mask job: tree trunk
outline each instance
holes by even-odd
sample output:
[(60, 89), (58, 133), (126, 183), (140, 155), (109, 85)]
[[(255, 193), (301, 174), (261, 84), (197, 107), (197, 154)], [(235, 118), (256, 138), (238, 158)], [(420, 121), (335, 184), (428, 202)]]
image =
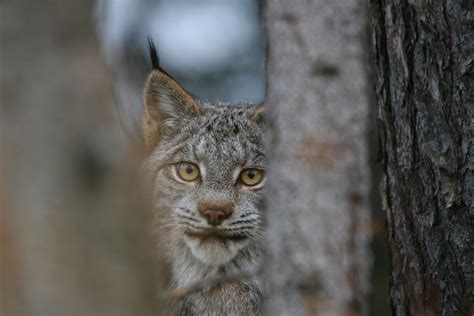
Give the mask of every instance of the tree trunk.
[(266, 223), (267, 253), (263, 271), (266, 292), (265, 311), (266, 315), (364, 315), (367, 311), (366, 298), (371, 260), (368, 248), (369, 190), (370, 174), (368, 159), (369, 96), (365, 38), (367, 19), (364, 1), (358, 0), (323, 1), (284, 0), (268, 1), (264, 7), (269, 53), (267, 64), (269, 121), (271, 126), (268, 154), (270, 158)]
[(124, 141), (114, 109), (111, 91), (112, 82), (101, 56), (93, 27), (93, 1), (0, 1), (0, 125), (0, 195), (8, 201), (0, 201), (0, 315), (155, 315), (156, 298), (153, 276), (153, 243), (148, 237), (150, 228), (147, 205), (140, 189), (139, 162)]
[(391, 267), (390, 298), (393, 315), (474, 315), (474, 210), (472, 205), (473, 169), (472, 109), (474, 102), (474, 3), (469, 0), (401, 1), (383, 1), (372, 3), (375, 51), (378, 76), (376, 87), (384, 169), (384, 179), (382, 185), (383, 202), (388, 221)]

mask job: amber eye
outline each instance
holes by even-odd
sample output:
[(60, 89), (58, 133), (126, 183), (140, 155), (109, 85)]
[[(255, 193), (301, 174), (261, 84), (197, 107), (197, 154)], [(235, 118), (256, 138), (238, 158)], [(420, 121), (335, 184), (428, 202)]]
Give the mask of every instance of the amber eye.
[(198, 166), (192, 163), (181, 163), (177, 165), (177, 173), (180, 178), (185, 181), (191, 182), (196, 180), (200, 174)]
[(263, 170), (252, 168), (248, 168), (250, 169), (245, 169), (241, 172), (240, 177), (241, 182), (245, 185), (248, 186), (254, 186), (260, 183), (263, 179), (264, 174)]

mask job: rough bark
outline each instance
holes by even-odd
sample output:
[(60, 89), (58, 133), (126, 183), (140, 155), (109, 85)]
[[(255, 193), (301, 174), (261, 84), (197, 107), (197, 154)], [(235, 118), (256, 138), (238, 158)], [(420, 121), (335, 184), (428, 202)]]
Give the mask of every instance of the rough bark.
[(267, 252), (263, 273), (265, 281), (265, 314), (270, 315), (364, 315), (367, 311), (368, 274), (371, 261), (368, 249), (369, 187), (368, 145), (369, 99), (365, 37), (367, 22), (365, 2), (357, 0), (325, 1), (269, 1), (263, 6), (268, 40), (268, 53), (267, 68), (270, 135), (268, 154), (270, 158), (266, 223)]
[(474, 315), (474, 209), (472, 203), (473, 179), (472, 112), (474, 101), (474, 3), (468, 0), (406, 1), (372, 1), (373, 16), (374, 42), (378, 75), (376, 88), (384, 170), (382, 194), (388, 221), (391, 266), (390, 287), (390, 300), (393, 315)]
[(149, 224), (146, 200), (139, 189), (140, 177), (137, 173), (140, 164), (127, 145), (114, 112), (111, 77), (101, 57), (93, 26), (93, 1), (0, 1), (0, 126), (1, 164), (0, 193), (8, 202), (0, 201), (0, 315), (154, 315), (155, 298), (153, 272), (154, 245), (148, 238)]

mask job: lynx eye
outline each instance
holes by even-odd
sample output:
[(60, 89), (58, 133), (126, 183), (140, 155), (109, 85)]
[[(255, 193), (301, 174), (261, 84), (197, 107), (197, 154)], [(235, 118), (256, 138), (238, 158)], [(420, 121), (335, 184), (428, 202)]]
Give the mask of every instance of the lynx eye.
[(176, 168), (177, 169), (177, 173), (180, 178), (181, 179), (188, 182), (194, 181), (198, 178), (200, 174), (198, 166), (192, 163), (179, 163)]
[(263, 179), (264, 175), (264, 171), (259, 169), (252, 168), (248, 168), (243, 170), (240, 175), (240, 179), (243, 184), (247, 186), (254, 186), (260, 183)]

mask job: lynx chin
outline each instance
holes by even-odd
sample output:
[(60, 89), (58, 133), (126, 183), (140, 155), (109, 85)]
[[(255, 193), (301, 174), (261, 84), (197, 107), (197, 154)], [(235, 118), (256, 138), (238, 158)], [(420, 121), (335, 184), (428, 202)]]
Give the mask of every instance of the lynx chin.
[(143, 132), (149, 155), (145, 167), (153, 182), (154, 221), (158, 243), (170, 263), (172, 272), (172, 289), (180, 289), (182, 294), (170, 303), (170, 314), (175, 315), (258, 315), (261, 303), (260, 285), (254, 276), (262, 261), (262, 207), (266, 160), (264, 152), (263, 137), (265, 129), (264, 119), (265, 107), (244, 103), (233, 106), (221, 103), (213, 104), (202, 102), (192, 97), (168, 74), (160, 66), (155, 47), (150, 40), (150, 52), (153, 68), (147, 79), (144, 90), (144, 103)]

